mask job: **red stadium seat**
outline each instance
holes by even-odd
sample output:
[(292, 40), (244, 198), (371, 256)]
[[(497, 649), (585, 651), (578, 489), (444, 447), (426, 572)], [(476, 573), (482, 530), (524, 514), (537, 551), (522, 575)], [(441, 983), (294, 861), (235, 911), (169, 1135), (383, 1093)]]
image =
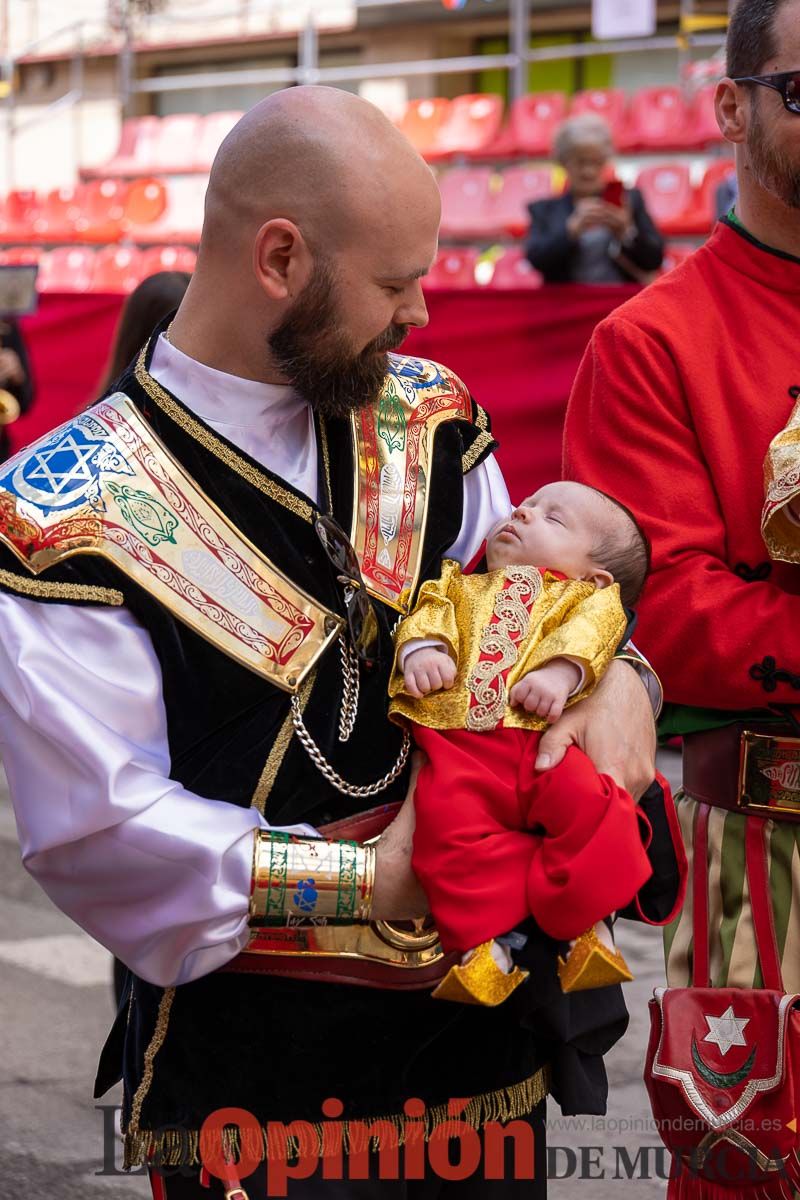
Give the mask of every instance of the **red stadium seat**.
[(702, 149), (720, 143), (724, 140), (717, 124), (714, 103), (714, 98), (717, 85), (713, 83), (699, 89), (691, 102), (689, 108), (684, 145), (688, 148)]
[(490, 161), (494, 162), (501, 159), (512, 159), (518, 156), (516, 139), (508, 119), (502, 126), (496, 136), (480, 150), (472, 152), (466, 156), (473, 161)]
[(157, 246), (141, 252), (141, 277), (145, 278), (156, 273), (167, 271), (179, 271), (192, 273), (196, 264), (197, 255), (194, 250), (183, 246)]
[(126, 193), (124, 205), (124, 217), (129, 226), (147, 225), (158, 220), (165, 211), (167, 204), (167, 193), (165, 185), (161, 180), (153, 178), (145, 178), (134, 181)]
[(689, 111), (681, 89), (675, 86), (662, 86), (642, 89), (631, 98), (628, 121), (617, 146), (618, 150), (678, 149), (685, 144), (689, 118)]
[(439, 289), (450, 288), (467, 289), (475, 287), (475, 268), (477, 260), (477, 250), (473, 247), (447, 247), (440, 249), (431, 271), (424, 277), (423, 284), (426, 289)]
[(648, 212), (663, 233), (668, 234), (681, 231), (680, 222), (693, 204), (693, 190), (688, 166), (677, 163), (669, 163), (643, 169), (638, 177), (636, 186), (641, 190)]
[(554, 192), (553, 169), (546, 166), (529, 166), (521, 165), (507, 168), (502, 174), (502, 188), (494, 193), (491, 210), (495, 225), (500, 233), (516, 237), (523, 236), (531, 221), (526, 207), (533, 201), (551, 196)]
[(75, 224), (81, 213), (83, 186), (60, 188), (49, 191), (42, 205), (39, 216), (34, 219), (33, 227), (37, 241), (54, 243), (72, 241), (75, 235)]
[(495, 177), (491, 167), (455, 167), (444, 173), (439, 180), (442, 204), (441, 235), (446, 238), (467, 238), (493, 236), (497, 230), (492, 211), (492, 184)]
[(161, 119), (158, 135), (154, 148), (154, 157), (150, 170), (154, 173), (176, 173), (189, 172), (195, 169), (196, 153), (202, 127), (202, 118), (196, 114), (183, 113), (167, 116)]
[(37, 283), (40, 291), (49, 292), (85, 292), (91, 289), (94, 270), (95, 251), (88, 247), (73, 246), (54, 249), (44, 254), (40, 261)]
[(107, 164), (82, 172), (87, 176), (127, 176), (151, 173), (154, 168), (156, 149), (160, 131), (161, 119), (155, 116), (127, 118), (123, 123), (119, 147), (113, 158)]
[(541, 287), (543, 282), (542, 276), (532, 266), (521, 249), (515, 247), (505, 251), (495, 264), (494, 271), (488, 285), (493, 289), (512, 289), (516, 288), (533, 289)]
[(603, 118), (610, 127), (615, 146), (624, 134), (628, 100), (625, 92), (621, 89), (591, 89), (578, 92), (573, 97), (570, 108), (570, 115), (574, 116), (589, 113), (595, 114)]
[(23, 265), (38, 264), (45, 252), (40, 247), (34, 246), (18, 246), (6, 248), (1, 251), (3, 263), (7, 265)]
[(735, 171), (734, 160), (726, 157), (713, 162), (707, 169), (700, 185), (695, 191), (690, 205), (682, 215), (670, 223), (670, 231), (676, 235), (708, 235), (716, 220), (717, 204), (717, 192), (720, 184)]
[(566, 116), (567, 103), (565, 94), (560, 92), (533, 94), (521, 97), (513, 103), (510, 112), (510, 126), (519, 152), (523, 154), (544, 157), (548, 157), (551, 152), (553, 138), (556, 128)]
[(695, 252), (698, 247), (690, 243), (669, 243), (665, 248), (664, 258), (662, 266), (662, 273), (665, 273), (680, 265)]
[(124, 208), (128, 185), (119, 179), (98, 179), (84, 185), (80, 193), (80, 212), (75, 221), (73, 240), (103, 244), (120, 240), (123, 230)]
[(131, 222), (128, 228), (128, 236), (139, 243), (162, 244), (189, 242), (193, 244), (198, 243), (202, 226), (205, 193), (208, 181), (206, 176), (186, 176), (172, 179), (166, 188), (166, 206), (158, 219), (141, 223)]
[(451, 104), (450, 100), (441, 98), (410, 101), (399, 124), (400, 129), (423, 157), (435, 156), (439, 132), (448, 118)]
[(210, 169), (217, 152), (223, 140), (244, 114), (240, 111), (225, 111), (207, 115), (203, 120), (196, 149), (194, 166), (196, 170), (207, 173)]
[(439, 130), (432, 156), (439, 158), (461, 154), (466, 155), (480, 153), (495, 140), (501, 128), (503, 113), (503, 99), (495, 94), (472, 94), (460, 96), (452, 101), (448, 117)]
[(5, 200), (0, 218), (0, 239), (7, 242), (35, 242), (40, 240), (35, 229), (36, 222), (42, 217), (42, 199), (36, 191), (15, 189), (9, 192)]
[(141, 256), (139, 249), (128, 247), (110, 246), (97, 251), (91, 285), (92, 292), (130, 293), (142, 279)]

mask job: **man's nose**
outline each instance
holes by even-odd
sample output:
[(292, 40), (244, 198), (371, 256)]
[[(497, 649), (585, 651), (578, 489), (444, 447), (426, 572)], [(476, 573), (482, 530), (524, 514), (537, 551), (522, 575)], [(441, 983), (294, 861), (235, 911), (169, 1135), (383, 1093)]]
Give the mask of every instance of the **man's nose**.
[(412, 293), (406, 298), (404, 297), (403, 302), (395, 314), (394, 321), (397, 325), (411, 326), (423, 329), (429, 322), (429, 316), (422, 288), (420, 281), (415, 281)]

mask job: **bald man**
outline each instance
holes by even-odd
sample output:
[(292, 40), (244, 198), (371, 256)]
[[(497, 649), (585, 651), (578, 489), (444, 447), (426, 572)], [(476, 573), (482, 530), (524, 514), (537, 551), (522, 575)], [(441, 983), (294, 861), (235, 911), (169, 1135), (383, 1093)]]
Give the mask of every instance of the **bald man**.
[[(197, 269), (177, 315), (159, 328), (112, 390), (90, 410), (10, 462), (0, 475), (0, 737), (26, 866), (57, 904), (129, 967), (129, 985), (100, 1061), (95, 1095), (124, 1078), (125, 1164), (147, 1163), (156, 1200), (228, 1195), (265, 1195), (261, 1139), (275, 1122), (337, 1120), (353, 1138), (358, 1120), (381, 1117), (402, 1130), (409, 1098), (433, 1106), (468, 1096), (471, 1125), (521, 1116), (536, 1133), (538, 1180), (469, 1180), (380, 1181), (371, 1155), (369, 1180), (341, 1183), (319, 1171), (288, 1186), (290, 1196), (544, 1195), (542, 1112), (549, 1045), (508, 1010), (480, 1010), (434, 1001), (429, 992), (443, 963), (434, 938), (411, 943), (367, 922), (420, 918), (427, 905), (409, 865), (413, 819), (407, 740), (386, 718), (392, 629), (421, 581), (438, 575), (443, 555), (468, 563), (491, 525), (512, 508), (493, 454), (488, 419), (454, 375), (433, 363), (388, 355), (427, 315), (420, 282), (436, 255), (440, 197), (429, 168), (377, 110), (344, 91), (299, 87), (273, 95), (248, 113), (224, 142), (212, 170)], [(541, 767), (558, 760), (573, 740), (637, 795), (652, 776), (652, 715), (645, 689), (627, 665), (614, 663), (600, 689), (543, 738)], [(220, 1166), (198, 1139), (211, 1114), (232, 1107), (256, 1128), (257, 1160)]]

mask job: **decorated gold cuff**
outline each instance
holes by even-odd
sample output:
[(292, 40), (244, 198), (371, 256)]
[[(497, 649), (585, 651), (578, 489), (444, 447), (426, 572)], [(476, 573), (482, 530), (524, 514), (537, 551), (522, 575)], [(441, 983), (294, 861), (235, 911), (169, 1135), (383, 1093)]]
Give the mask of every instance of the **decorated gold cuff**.
[(626, 661), (635, 669), (646, 689), (652, 705), (655, 719), (657, 720), (663, 707), (664, 697), (663, 686), (659, 677), (650, 664), (631, 646), (627, 646), (624, 651), (618, 653), (613, 657), (618, 660)]
[(301, 837), (278, 831), (255, 830), (250, 906), (250, 925), (286, 925), (293, 919), (323, 919), (327, 922), (344, 923), (367, 922), (370, 918), (374, 885), (376, 851), (374, 845), (361, 845), (352, 841), (327, 841), (321, 838)]

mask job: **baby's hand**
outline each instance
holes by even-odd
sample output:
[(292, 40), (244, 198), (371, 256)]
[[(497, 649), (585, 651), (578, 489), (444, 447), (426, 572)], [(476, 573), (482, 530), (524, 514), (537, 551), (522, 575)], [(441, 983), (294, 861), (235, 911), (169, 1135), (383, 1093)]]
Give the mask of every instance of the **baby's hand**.
[(435, 647), (422, 647), (407, 654), (404, 661), (403, 670), (405, 691), (415, 698), (421, 698), (433, 691), (451, 688), (455, 681), (457, 670), (455, 663), (446, 650)]
[(579, 667), (574, 663), (562, 658), (553, 660), (544, 667), (528, 673), (512, 687), (509, 697), (510, 704), (518, 706), (551, 722), (556, 721), (561, 715), (567, 700), (580, 681), (581, 675)]

